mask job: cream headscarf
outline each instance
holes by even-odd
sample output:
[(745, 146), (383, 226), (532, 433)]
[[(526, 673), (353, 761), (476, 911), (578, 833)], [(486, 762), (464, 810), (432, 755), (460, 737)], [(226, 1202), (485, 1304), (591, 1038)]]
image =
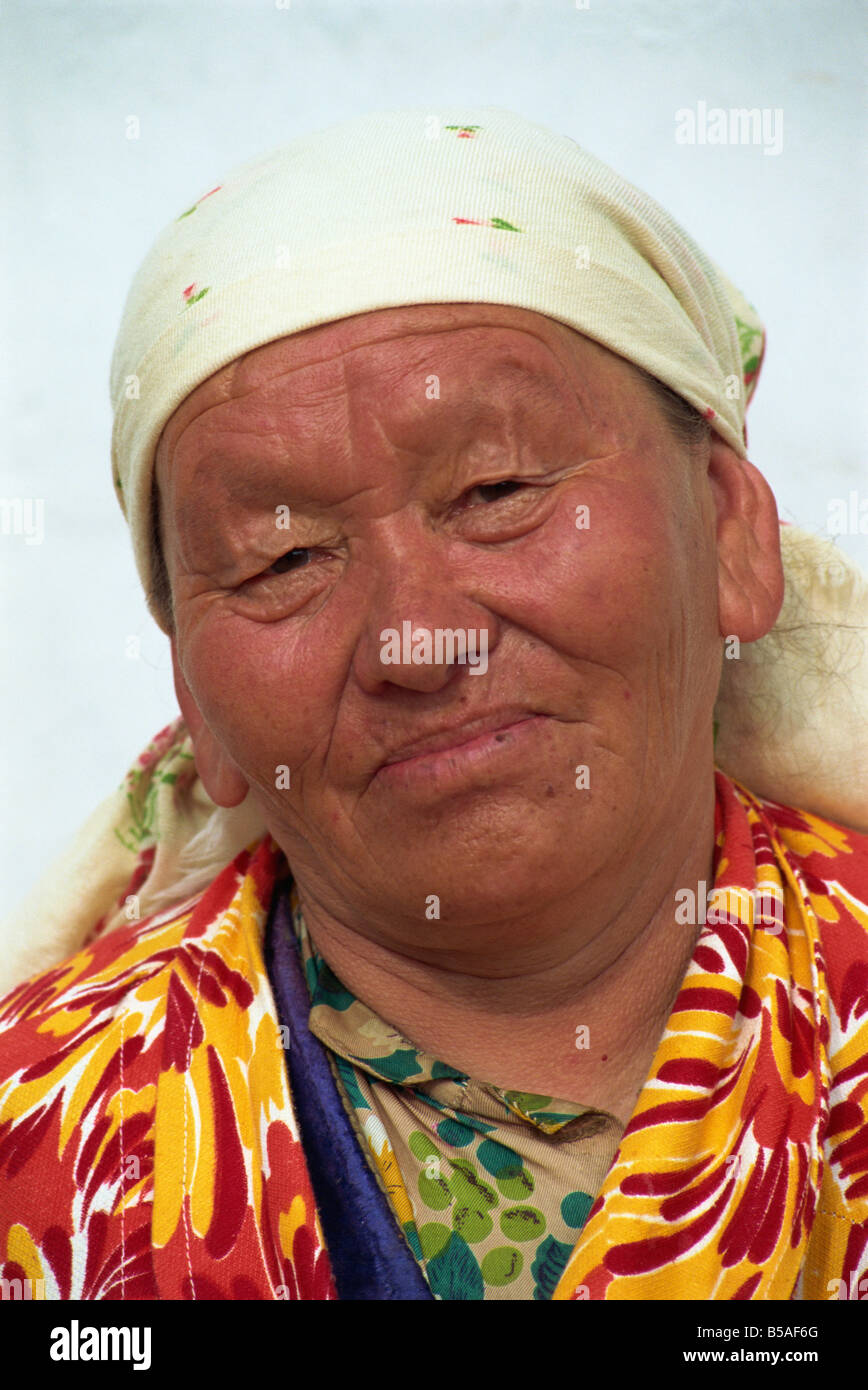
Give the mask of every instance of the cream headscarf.
[[(238, 356), (279, 337), (369, 310), (416, 303), (481, 302), (520, 306), (561, 321), (643, 368), (692, 403), (740, 456), (746, 455), (744, 416), (762, 360), (765, 333), (754, 309), (666, 211), (571, 140), (497, 107), (430, 112), (420, 109), (364, 115), (302, 139), (243, 166), (184, 210), (162, 233), (137, 274), (127, 300), (112, 363), (113, 479), (131, 531), (138, 569), (147, 593), (152, 587), (152, 484), (155, 447), (172, 412), (196, 386)], [(775, 630), (726, 665), (717, 708), (719, 766), (756, 792), (868, 831), (868, 588), (862, 575), (836, 548), (789, 526), (781, 534), (788, 593)], [(0, 989), (69, 954), (95, 927), (105, 931), (135, 913), (144, 916), (187, 900), (264, 828), (248, 803), (230, 812), (213, 806), (196, 774), (187, 729), (179, 722), (162, 732), (2, 932), (7, 963), (0, 967)]]
[(663, 209), (573, 142), (497, 107), (429, 116), (423, 109), (365, 115), (298, 141), (243, 166), (185, 210), (160, 236), (132, 282), (112, 362), (114, 482), (132, 533), (137, 563), (146, 591), (150, 585), (151, 486), (155, 448), (167, 419), (195, 386), (244, 352), (293, 332), (374, 309), (415, 303), (482, 302), (519, 306), (562, 321), (648, 371), (705, 413), (727, 444), (744, 455), (744, 412), (762, 360), (763, 330), (755, 312), (704, 253)]

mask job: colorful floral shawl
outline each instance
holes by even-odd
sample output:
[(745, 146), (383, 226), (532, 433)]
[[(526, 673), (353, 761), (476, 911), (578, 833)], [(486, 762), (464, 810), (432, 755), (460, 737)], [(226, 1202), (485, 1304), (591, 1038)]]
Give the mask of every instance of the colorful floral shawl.
[[(185, 906), (99, 936), (66, 963), (26, 981), (0, 1002), (0, 1278), (29, 1280), (51, 1298), (326, 1299), (337, 1296), (263, 953), (263, 925), (286, 860), (268, 836), (223, 870), (207, 891)], [(623, 1141), (553, 1295), (554, 1299), (824, 1299), (868, 1294), (868, 837), (756, 797), (718, 771), (714, 895), (691, 962)], [(745, 906), (759, 887), (770, 896), (758, 916)]]

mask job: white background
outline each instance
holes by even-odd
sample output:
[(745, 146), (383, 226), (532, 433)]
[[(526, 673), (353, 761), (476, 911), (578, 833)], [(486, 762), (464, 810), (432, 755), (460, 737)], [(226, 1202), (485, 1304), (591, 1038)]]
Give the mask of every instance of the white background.
[[(0, 915), (25, 891), (158, 729), (177, 716), (167, 641), (148, 617), (110, 480), (108, 366), (122, 305), (132, 275), (157, 232), (236, 164), (304, 133), (367, 110), (464, 102), (503, 106), (571, 137), (651, 194), (682, 223), (757, 307), (769, 330), (768, 356), (749, 416), (750, 453), (776, 490), (781, 516), (825, 533), (830, 499), (868, 491), (865, 445), (866, 200), (865, 9), (854, 0), (823, 4), (789, 0), (592, 0), (586, 10), (567, 0), (526, 3), (290, 0), (134, 2), (7, 0), (0, 10), (3, 121), (0, 271), (5, 302), (0, 496), (45, 499), (45, 542), (28, 546), (22, 536), (1, 535), (3, 765)], [(781, 108), (784, 149), (772, 157), (756, 146), (677, 145), (675, 111), (706, 106)], [(868, 569), (868, 536), (855, 534), (837, 542)], [(127, 139), (130, 115), (140, 122), (140, 139)], [(125, 654), (135, 635), (142, 645), (138, 660)]]

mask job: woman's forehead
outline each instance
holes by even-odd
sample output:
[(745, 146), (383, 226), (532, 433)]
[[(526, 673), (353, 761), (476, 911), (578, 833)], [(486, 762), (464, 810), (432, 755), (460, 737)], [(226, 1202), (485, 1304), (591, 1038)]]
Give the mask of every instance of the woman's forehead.
[(314, 366), (354, 355), (371, 347), (395, 342), (399, 345), (421, 337), (430, 337), (432, 349), (436, 350), (438, 338), (480, 330), (493, 344), (503, 339), (513, 350), (522, 346), (530, 359), (536, 341), (544, 348), (581, 340), (583, 335), (540, 313), (508, 305), (468, 304), (426, 304), (382, 309), (323, 324), (266, 343), (234, 359), (189, 393), (175, 413), (180, 414), (190, 401), (220, 399), (230, 389), (237, 395), (294, 366)]
[(594, 376), (599, 383), (603, 373), (615, 373), (631, 393), (642, 376), (630, 363), (566, 325), (533, 311), (507, 305), (469, 304), (429, 304), (380, 310), (320, 326), (264, 344), (232, 361), (194, 389), (176, 409), (163, 431), (157, 453), (158, 469), (184, 430), (216, 408), (247, 399), (285, 374), (313, 369), (326, 374), (330, 364), (336, 367), (337, 378), (366, 349), (392, 346), (399, 366), (402, 348), (412, 351), (415, 340), (427, 337), (431, 353), (447, 364), (460, 336), (466, 348), (468, 333), (480, 332), (479, 355), (487, 355), (493, 370), (527, 371), (528, 376), (562, 382), (577, 371), (576, 382)]

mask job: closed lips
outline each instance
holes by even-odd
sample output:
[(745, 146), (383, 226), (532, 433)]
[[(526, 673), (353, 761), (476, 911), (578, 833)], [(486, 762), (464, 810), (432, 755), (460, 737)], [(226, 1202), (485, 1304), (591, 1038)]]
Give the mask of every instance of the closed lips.
[(443, 729), (404, 745), (390, 755), (380, 766), (386, 766), (415, 757), (459, 746), (487, 733), (493, 733), (535, 717), (535, 711), (519, 710), (503, 711)]

